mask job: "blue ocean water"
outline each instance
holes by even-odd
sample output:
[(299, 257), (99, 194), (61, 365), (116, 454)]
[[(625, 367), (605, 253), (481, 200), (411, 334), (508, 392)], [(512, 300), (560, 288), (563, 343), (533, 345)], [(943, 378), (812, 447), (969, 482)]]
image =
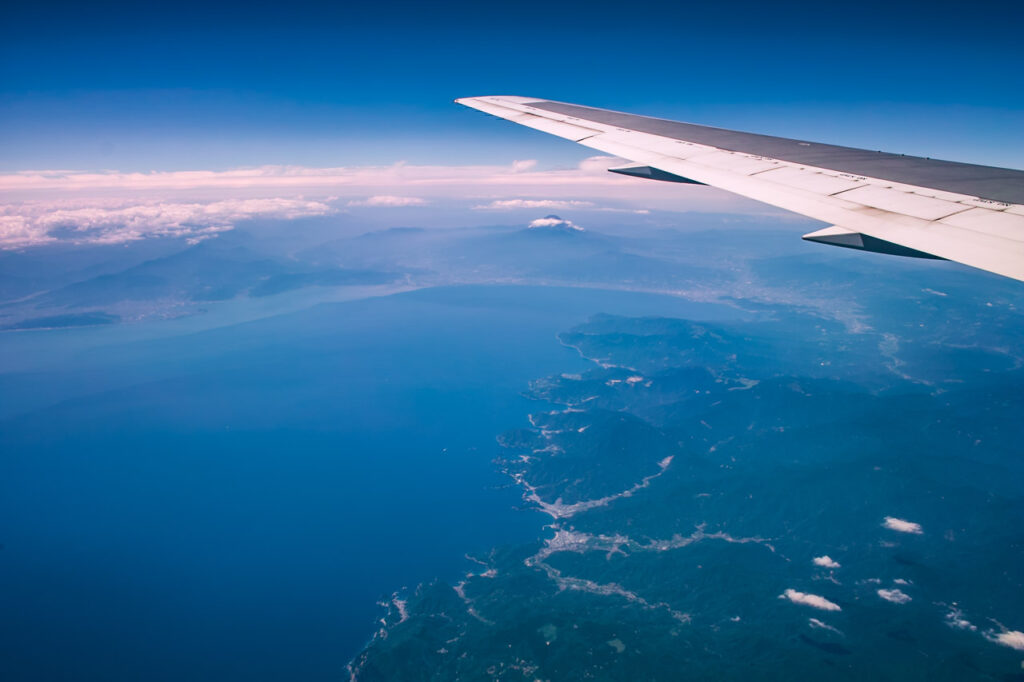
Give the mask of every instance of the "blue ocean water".
[[(0, 654), (7, 679), (64, 680), (225, 680), (336, 679), (374, 630), (378, 598), (434, 576), (452, 578), (466, 567), (465, 553), (534, 538), (540, 521), (536, 512), (517, 510), (519, 495), (494, 468), (495, 435), (521, 424), (535, 405), (521, 395), (530, 379), (587, 364), (554, 340), (556, 334), (598, 312), (722, 319), (736, 316), (731, 309), (654, 295), (547, 287), (455, 287), (340, 303), (199, 331), (179, 322), (0, 334), (0, 606)], [(233, 320), (230, 308), (221, 308), (224, 322)]]

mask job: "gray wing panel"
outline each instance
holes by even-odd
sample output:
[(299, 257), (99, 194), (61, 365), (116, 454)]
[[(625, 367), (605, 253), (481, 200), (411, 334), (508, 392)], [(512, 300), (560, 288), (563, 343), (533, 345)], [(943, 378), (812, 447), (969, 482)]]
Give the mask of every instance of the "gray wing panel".
[(523, 101), (531, 107), (605, 124), (738, 152), (761, 156), (904, 184), (922, 186), (1007, 203), (1024, 204), (1024, 171), (990, 167), (865, 150), (728, 130), (546, 100)]

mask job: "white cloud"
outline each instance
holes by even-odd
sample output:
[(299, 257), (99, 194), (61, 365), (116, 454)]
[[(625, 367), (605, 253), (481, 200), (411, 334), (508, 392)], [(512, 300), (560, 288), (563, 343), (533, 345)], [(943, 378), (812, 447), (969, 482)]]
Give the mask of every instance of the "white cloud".
[(990, 633), (986, 635), (991, 641), (1017, 650), (1024, 651), (1024, 632), (1018, 631), (1004, 630), (1003, 632), (997, 633)]
[(514, 172), (522, 172), (531, 170), (536, 167), (538, 161), (531, 159), (527, 160), (516, 160), (512, 162), (511, 170)]
[(582, 227), (569, 220), (563, 219), (557, 216), (552, 215), (546, 217), (533, 220), (528, 224), (528, 228), (532, 229), (543, 228), (558, 228), (576, 231), (585, 231)]
[(585, 158), (579, 165), (580, 169), (589, 172), (603, 172), (612, 167), (621, 166), (626, 163), (624, 159), (618, 157), (608, 156), (599, 156)]
[(135, 203), (106, 200), (81, 200), (77, 202), (31, 202), (0, 207), (0, 248), (17, 248), (64, 240), (72, 243), (115, 244), (156, 236), (172, 236), (201, 239), (232, 228), (237, 222), (258, 217), (289, 219), (330, 213), (332, 209), (324, 202), (284, 198), (261, 198), (257, 199), (232, 199), (208, 202), (157, 202)]
[(833, 632), (840, 635), (844, 634), (838, 629), (816, 618), (809, 618), (809, 625), (813, 628), (818, 629), (822, 629)]
[(954, 605), (945, 618), (947, 624), (951, 627), (962, 630), (977, 631), (977, 626), (976, 626), (966, 619), (962, 611)]
[(833, 569), (838, 569), (841, 565), (832, 559), (827, 554), (822, 556), (813, 558), (814, 565), (821, 567)]
[(877, 594), (883, 599), (890, 602), (898, 604), (904, 604), (909, 602), (913, 599), (908, 595), (897, 588), (891, 589), (878, 589)]
[(792, 589), (787, 589), (780, 597), (788, 600), (794, 603), (813, 607), (817, 609), (829, 611), (841, 611), (840, 606), (832, 602), (821, 596), (797, 591)]
[(648, 215), (652, 212), (647, 209), (628, 209), (624, 208), (603, 207), (594, 209), (601, 212), (624, 213), (628, 213), (638, 215)]
[(893, 517), (884, 517), (883, 526), (888, 529), (900, 532), (912, 534), (922, 534), (923, 530), (920, 524)]
[(388, 195), (378, 195), (359, 200), (350, 200), (346, 205), (351, 206), (378, 207), (399, 207), (422, 206), (429, 203), (425, 199), (417, 197), (412, 197)]
[(0, 248), (17, 248), (41, 244), (56, 241), (56, 238), (49, 235), (47, 226), (32, 220), (28, 217), (23, 215), (0, 215)]
[(495, 200), (483, 205), (473, 206), (474, 210), (505, 210), (528, 209), (578, 209), (591, 208), (595, 205), (589, 201), (537, 199), (508, 199), (504, 200)]

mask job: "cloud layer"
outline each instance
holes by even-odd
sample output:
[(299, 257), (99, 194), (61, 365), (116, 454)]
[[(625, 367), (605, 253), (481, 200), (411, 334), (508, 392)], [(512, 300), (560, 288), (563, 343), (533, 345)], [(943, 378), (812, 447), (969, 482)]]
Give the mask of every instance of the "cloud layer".
[[(524, 194), (523, 187), (538, 200), (572, 201), (577, 190), (587, 190), (593, 196), (600, 196), (595, 187), (609, 187), (665, 191), (661, 183), (644, 182), (605, 172), (607, 157), (595, 157), (597, 161), (588, 159), (575, 168), (537, 170), (535, 161), (515, 161), (507, 165), (432, 166), (398, 163), (388, 166), (363, 166), (320, 168), (293, 166), (264, 166), (217, 171), (211, 170), (134, 172), (51, 170), (18, 172), (0, 175), (0, 195), (29, 195), (33, 193), (77, 193), (90, 192), (230, 190), (280, 192), (283, 188), (307, 192), (324, 191), (343, 193), (348, 187), (365, 196), (367, 188), (390, 189), (417, 187), (428, 191), (432, 187), (460, 187), (465, 195), (470, 188), (515, 187), (518, 195)], [(378, 194), (404, 195), (404, 192), (383, 191)]]
[(127, 242), (154, 236), (172, 236), (201, 239), (231, 228), (238, 222), (259, 217), (289, 219), (330, 213), (333, 209), (325, 202), (285, 198), (260, 198), (256, 199), (232, 199), (209, 202), (159, 202), (131, 203), (107, 200), (79, 202), (31, 202), (14, 206), (0, 206), (0, 248), (17, 248), (60, 241), (75, 243), (110, 244)]
[(708, 187), (685, 187), (636, 179), (605, 172), (620, 160), (602, 156), (586, 159), (574, 168), (538, 170), (535, 160), (519, 160), (506, 165), (431, 166), (400, 163), (389, 166), (317, 168), (290, 166), (265, 166), (224, 170), (161, 171), (141, 172), (49, 170), (0, 174), (0, 248), (17, 248), (58, 241), (114, 243), (158, 235), (173, 235), (197, 238), (230, 228), (238, 221), (259, 216), (289, 218), (330, 213), (337, 206), (392, 208), (397, 207), (443, 206), (495, 211), (546, 209), (647, 213), (649, 209), (781, 215), (780, 211)]

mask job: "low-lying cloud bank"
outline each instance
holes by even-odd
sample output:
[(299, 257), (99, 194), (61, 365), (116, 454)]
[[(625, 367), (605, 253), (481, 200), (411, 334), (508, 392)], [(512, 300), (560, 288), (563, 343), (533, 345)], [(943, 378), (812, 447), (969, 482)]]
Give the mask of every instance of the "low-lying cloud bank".
[(20, 248), (59, 241), (78, 243), (115, 243), (153, 236), (180, 236), (199, 239), (233, 227), (239, 221), (259, 217), (287, 219), (324, 214), (350, 207), (380, 208), (454, 206), (492, 211), (548, 209), (645, 213), (650, 209), (781, 215), (777, 210), (710, 188), (687, 188), (624, 177), (605, 171), (620, 160), (604, 156), (588, 158), (574, 168), (538, 170), (535, 160), (521, 160), (506, 165), (418, 166), (399, 163), (388, 166), (319, 168), (272, 166), (215, 171), (211, 170), (134, 172), (50, 170), (0, 174), (0, 248)]
[(205, 203), (161, 202), (133, 203), (105, 200), (86, 202), (31, 202), (14, 206), (0, 206), (0, 248), (19, 248), (61, 241), (72, 243), (110, 244), (122, 243), (155, 236), (183, 237), (198, 240), (232, 228), (238, 222), (259, 217), (289, 219), (327, 214), (334, 209), (322, 201), (282, 198), (261, 198), (257, 199), (232, 199)]

